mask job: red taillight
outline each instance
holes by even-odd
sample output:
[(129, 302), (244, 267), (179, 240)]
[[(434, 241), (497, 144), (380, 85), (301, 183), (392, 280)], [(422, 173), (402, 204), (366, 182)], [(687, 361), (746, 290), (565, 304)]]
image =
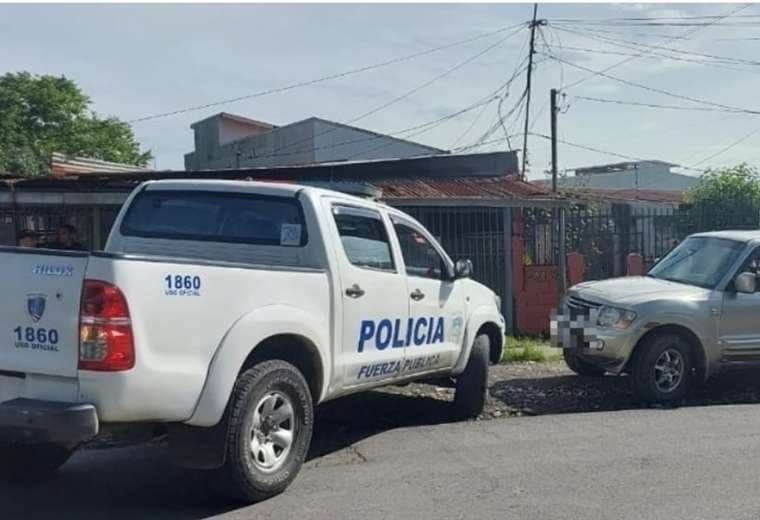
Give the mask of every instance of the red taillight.
[(135, 361), (133, 336), (128, 305), (122, 292), (115, 286), (106, 282), (95, 280), (84, 280), (80, 312), (80, 344), (79, 369), (98, 371), (121, 371), (133, 368)]

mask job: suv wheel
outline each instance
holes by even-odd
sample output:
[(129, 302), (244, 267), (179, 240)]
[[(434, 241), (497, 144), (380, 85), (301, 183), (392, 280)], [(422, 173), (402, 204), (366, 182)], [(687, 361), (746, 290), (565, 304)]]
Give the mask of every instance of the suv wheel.
[(284, 361), (274, 360), (261, 363), (241, 374), (234, 388), (227, 411), (227, 442), (225, 463), (218, 471), (221, 478), (217, 481), (223, 494), (235, 500), (247, 502), (261, 501), (284, 491), (297, 475), (306, 457), (309, 448), (313, 426), (313, 407), (311, 394), (303, 375), (292, 365)]
[(572, 371), (579, 375), (594, 377), (599, 377), (605, 375), (605, 370), (583, 360), (571, 349), (563, 349), (563, 355), (565, 363)]
[(488, 380), (490, 341), (486, 333), (476, 336), (465, 370), (457, 377), (454, 404), (455, 415), (461, 419), (474, 419), (483, 411), (488, 395)]
[(664, 333), (647, 338), (634, 352), (631, 374), (635, 391), (641, 399), (647, 402), (676, 402), (684, 398), (689, 392), (693, 384), (694, 370), (693, 354), (690, 344), (679, 335), (670, 333)]

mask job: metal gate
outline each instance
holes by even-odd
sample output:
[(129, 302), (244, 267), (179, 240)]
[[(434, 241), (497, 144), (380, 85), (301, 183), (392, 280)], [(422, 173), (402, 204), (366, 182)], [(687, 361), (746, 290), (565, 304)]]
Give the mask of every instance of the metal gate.
[(511, 237), (504, 232), (511, 229), (509, 209), (486, 207), (429, 207), (410, 206), (398, 208), (417, 219), (436, 237), (453, 260), (472, 259), (474, 270), (473, 278), (491, 289), (502, 298), (502, 311), (509, 327), (512, 321), (511, 256)]

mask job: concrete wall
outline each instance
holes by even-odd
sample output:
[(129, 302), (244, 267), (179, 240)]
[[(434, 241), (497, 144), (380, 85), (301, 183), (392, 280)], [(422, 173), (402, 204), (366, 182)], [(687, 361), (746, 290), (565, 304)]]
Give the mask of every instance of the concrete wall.
[[(441, 153), (434, 148), (315, 118), (311, 118), (256, 135), (251, 135), (230, 141), (236, 135), (243, 135), (249, 131), (241, 127), (228, 127), (228, 120), (221, 124), (221, 118), (215, 117), (196, 123), (193, 128), (195, 133), (195, 151), (185, 155), (185, 169), (190, 170), (215, 169), (245, 167), (267, 167), (347, 160), (361, 160), (391, 158), (402, 158)], [(250, 132), (256, 131), (252, 126)]]
[(404, 141), (387, 136), (320, 120), (315, 120), (315, 132), (314, 137), (316, 162), (326, 162), (342, 160), (367, 160), (389, 158), (404, 158), (430, 154), (438, 152), (429, 147)]

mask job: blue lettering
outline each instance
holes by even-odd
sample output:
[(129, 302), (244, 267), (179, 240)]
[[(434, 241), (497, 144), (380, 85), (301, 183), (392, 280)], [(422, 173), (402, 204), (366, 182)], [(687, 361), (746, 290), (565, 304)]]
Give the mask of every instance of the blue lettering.
[(361, 324), (360, 330), (360, 334), (358, 346), (358, 352), (361, 353), (364, 349), (364, 345), (365, 341), (373, 337), (375, 330), (375, 325), (373, 321), (369, 320), (363, 320)]
[(426, 343), (429, 344), (432, 342), (433, 338), (433, 332), (434, 318), (430, 317), (429, 321), (429, 325), (427, 333), (427, 339)]
[(441, 316), (438, 320), (434, 334), (433, 333), (432, 343), (443, 342), (444, 338), (444, 320)]
[(399, 339), (400, 325), (400, 319), (396, 319), (395, 322), (395, 328), (393, 336), (393, 348), (399, 348), (404, 346), (404, 342)]
[(421, 336), (419, 335), (421, 327), (427, 324), (426, 318), (419, 318), (414, 327), (414, 341), (415, 345), (420, 345), (424, 343), (426, 339), (425, 336)]
[[(392, 324), (390, 320), (384, 319), (378, 324), (375, 340), (377, 350), (384, 350), (389, 344), (391, 340), (392, 332)], [(384, 331), (387, 331), (387, 335), (383, 338)]]
[(413, 318), (410, 317), (408, 320), (406, 337), (405, 344), (407, 346), (411, 345), (412, 340)]
[(363, 374), (364, 375), (367, 376), (368, 374), (368, 365), (367, 367), (366, 365), (361, 367), (358, 375), (357, 378), (361, 378)]

